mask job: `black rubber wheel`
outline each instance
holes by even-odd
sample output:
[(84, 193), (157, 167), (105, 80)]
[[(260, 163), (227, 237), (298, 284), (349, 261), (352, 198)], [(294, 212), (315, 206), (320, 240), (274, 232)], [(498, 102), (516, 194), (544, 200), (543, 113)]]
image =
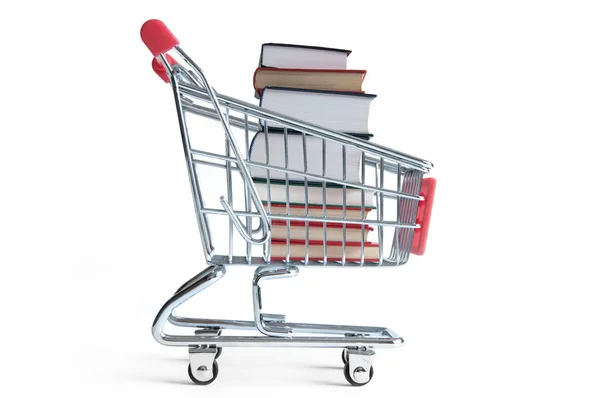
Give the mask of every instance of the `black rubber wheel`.
[(363, 386), (369, 383), (372, 379), (374, 374), (374, 370), (373, 366), (371, 366), (369, 374), (369, 378), (366, 382), (362, 383), (359, 383), (353, 380), (350, 375), (350, 368), (348, 363), (347, 362), (344, 368), (344, 375), (349, 384), (353, 386)]
[(215, 360), (213, 363), (213, 376), (210, 380), (206, 381), (201, 381), (195, 378), (195, 375), (194, 377), (191, 367), (191, 363), (188, 367), (188, 374), (190, 378), (195, 384), (200, 385), (207, 385), (212, 383), (217, 378), (219, 369), (218, 364)]
[(222, 353), (222, 347), (217, 347), (217, 352), (215, 358), (216, 359), (220, 357)]
[(347, 364), (348, 360), (347, 353), (347, 349), (343, 349), (342, 354), (342, 360), (344, 364)]

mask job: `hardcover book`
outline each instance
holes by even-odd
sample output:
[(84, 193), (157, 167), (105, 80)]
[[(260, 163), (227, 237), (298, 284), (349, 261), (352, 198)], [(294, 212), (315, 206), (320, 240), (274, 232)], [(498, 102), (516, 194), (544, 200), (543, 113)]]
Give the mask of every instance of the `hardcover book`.
[(341, 49), (313, 46), (278, 43), (266, 43), (262, 45), (259, 63), (259, 67), (284, 68), (305, 68), (328, 69), (346, 69), (347, 61), (347, 57), (352, 51)]
[(253, 81), (256, 92), (259, 96), (266, 86), (279, 87), (298, 88), (320, 90), (358, 92), (362, 93), (362, 83), (366, 74), (366, 70), (326, 69), (309, 69), (287, 68), (258, 68), (255, 72)]

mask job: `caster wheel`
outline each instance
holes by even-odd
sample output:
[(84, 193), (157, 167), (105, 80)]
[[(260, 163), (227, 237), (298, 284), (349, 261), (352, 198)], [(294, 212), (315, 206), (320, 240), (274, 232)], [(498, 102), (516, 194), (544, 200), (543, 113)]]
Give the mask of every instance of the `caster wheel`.
[(356, 381), (351, 377), (349, 364), (347, 362), (344, 368), (344, 375), (347, 381), (353, 386), (361, 386), (365, 385), (370, 382), (373, 377), (374, 371), (372, 365), (367, 379), (365, 376), (366, 371), (361, 366), (354, 370), (354, 376), (357, 378), (364, 380), (365, 381)]
[(193, 371), (192, 370), (191, 365), (188, 365), (188, 374), (190, 378), (195, 384), (202, 385), (206, 385), (210, 384), (217, 378), (218, 374), (218, 365), (216, 361), (214, 361), (213, 364), (213, 368), (212, 370), (213, 374), (212, 378), (206, 381), (202, 381), (196, 378)]
[(344, 364), (347, 364), (348, 360), (348, 353), (347, 349), (343, 349), (342, 354), (342, 360)]
[(217, 350), (217, 352), (215, 358), (216, 359), (220, 357), (222, 353), (222, 347), (218, 347)]

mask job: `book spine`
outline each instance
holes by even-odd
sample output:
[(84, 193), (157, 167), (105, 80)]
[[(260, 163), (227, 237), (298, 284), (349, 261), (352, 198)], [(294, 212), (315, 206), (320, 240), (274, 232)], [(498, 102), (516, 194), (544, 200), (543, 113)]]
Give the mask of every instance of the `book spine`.
[[(326, 204), (324, 209), (339, 210), (343, 209), (343, 204)], [(347, 205), (346, 207), (347, 211), (361, 212), (362, 208), (360, 205)], [(313, 204), (309, 203), (307, 208), (312, 209), (321, 210), (324, 206), (321, 204)], [(278, 207), (285, 208), (286, 204), (283, 202), (273, 202), (272, 200), (271, 205), (273, 207)], [(303, 203), (290, 203), (290, 208), (300, 208), (304, 209), (305, 207)], [(365, 212), (369, 212), (375, 208), (374, 206), (369, 206), (365, 205)], [(267, 205), (267, 201), (262, 199), (262, 203), (265, 207)]]
[[(254, 135), (250, 143), (249, 148), (249, 156), (250, 160), (252, 159), (252, 155), (255, 142), (256, 138), (257, 138), (258, 134), (254, 134)], [(254, 181), (254, 178), (253, 179)], [(265, 181), (266, 183), (266, 180)]]
[[(328, 229), (343, 229), (343, 223), (330, 222), (326, 224)], [(298, 227), (305, 228), (305, 222), (301, 221), (290, 221), (290, 228)], [(272, 225), (276, 226), (287, 227), (287, 222), (283, 220), (272, 220)], [(322, 228), (324, 224), (323, 222), (309, 221), (309, 227)], [(347, 224), (346, 227), (348, 229), (353, 229), (360, 230), (362, 226), (355, 224)], [(365, 230), (373, 231), (373, 227), (365, 226)]]
[(263, 63), (263, 58), (264, 50), (266, 43), (263, 43), (261, 46), (261, 50), (259, 58), (258, 66), (259, 68), (262, 67)]
[[(256, 84), (257, 75), (260, 69), (260, 67), (256, 69), (253, 75), (253, 85), (255, 92), (255, 94), (261, 95), (259, 92), (257, 87)], [(261, 102), (262, 104), (262, 100), (261, 98)], [(261, 57), (262, 59), (262, 54)]]
[[(309, 246), (322, 247), (324, 243), (322, 240), (308, 240)], [(282, 239), (276, 238), (271, 239), (272, 244), (282, 245), (286, 245), (288, 241), (284, 238)], [(290, 245), (305, 245), (306, 241), (302, 239), (298, 239), (296, 240), (290, 239)], [(343, 246), (343, 241), (327, 241), (327, 245), (332, 246)], [(346, 247), (361, 247), (361, 242), (346, 242)], [(373, 242), (364, 242), (364, 247), (378, 247), (379, 245)]]

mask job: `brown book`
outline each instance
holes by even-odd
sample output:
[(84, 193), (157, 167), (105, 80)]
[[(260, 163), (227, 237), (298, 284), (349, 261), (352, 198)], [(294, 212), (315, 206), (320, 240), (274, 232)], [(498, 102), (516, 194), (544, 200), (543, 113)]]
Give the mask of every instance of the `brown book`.
[(309, 69), (287, 68), (257, 68), (254, 75), (254, 87), (259, 96), (265, 87), (280, 87), (319, 90), (358, 92), (363, 93), (362, 88), (362, 83), (366, 74), (366, 70), (326, 69)]
[[(271, 260), (278, 261), (286, 259), (287, 253), (287, 244), (286, 240), (276, 240), (274, 238), (271, 242)], [(346, 261), (357, 262), (361, 261), (361, 242), (346, 242), (345, 249)], [(290, 260), (304, 260), (306, 247), (304, 240), (290, 240)], [(327, 242), (327, 257), (328, 261), (341, 261), (344, 252), (342, 242)], [(314, 261), (324, 260), (324, 256), (323, 241), (309, 241), (308, 248), (309, 260)], [(364, 262), (378, 262), (379, 258), (379, 245), (372, 242), (364, 242)]]

